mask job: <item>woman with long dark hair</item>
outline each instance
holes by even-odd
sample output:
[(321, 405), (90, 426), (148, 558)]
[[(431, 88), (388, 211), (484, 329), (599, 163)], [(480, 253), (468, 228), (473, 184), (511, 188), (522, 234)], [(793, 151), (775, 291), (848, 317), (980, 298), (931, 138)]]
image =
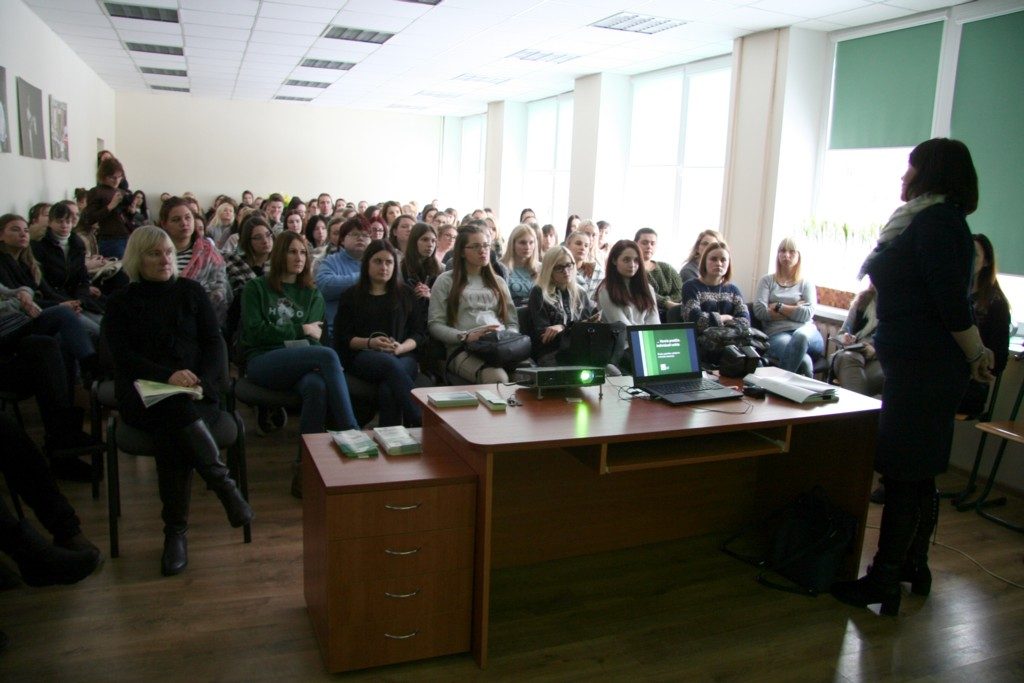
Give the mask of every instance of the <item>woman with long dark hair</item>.
[(654, 291), (647, 279), (647, 275), (643, 270), (640, 249), (633, 240), (620, 240), (613, 245), (609, 253), (607, 273), (598, 291), (598, 306), (601, 312), (601, 320), (608, 323), (621, 322), (628, 326), (660, 323)]
[(405, 283), (412, 291), (418, 302), (423, 302), (424, 313), (430, 298), (430, 290), (434, 282), (441, 271), (440, 265), (435, 257), (435, 253), (438, 241), (435, 229), (427, 223), (416, 223), (408, 237), (405, 255), (401, 260), (401, 274)]
[(860, 272), (868, 274), (877, 290), (878, 326), (874, 342), (885, 377), (874, 468), (882, 475), (885, 497), (877, 551), (865, 577), (833, 585), (832, 594), (843, 602), (860, 607), (879, 603), (881, 614), (896, 616), (901, 600), (900, 582), (910, 582), (912, 593), (928, 595), (932, 578), (927, 563), (929, 538), (937, 520), (938, 504), (935, 476), (948, 468), (955, 414), (970, 380), (992, 382), (995, 359), (973, 321), (970, 297), (974, 245), (966, 219), (978, 205), (978, 180), (969, 149), (960, 141), (938, 138), (921, 143), (910, 152), (908, 168), (902, 179), (901, 199), (905, 202), (890, 218)]
[(379, 394), (379, 425), (384, 426), (399, 425), (416, 426), (421, 425), (421, 411), (410, 395), (419, 370), (414, 353), (425, 338), (425, 319), (411, 292), (400, 280), (397, 254), (393, 246), (381, 240), (371, 242), (363, 256), (359, 281), (342, 294), (334, 324), (335, 347), (348, 372), (377, 385)]
[[(979, 233), (973, 236), (975, 254), (974, 267), (974, 282), (970, 298), (976, 323), (985, 347), (991, 349), (994, 355), (993, 376), (999, 376), (1007, 366), (1010, 328), (1010, 311), (1008, 301), (998, 282), (996, 258), (993, 245), (987, 236)], [(990, 384), (971, 379), (957, 412), (970, 415), (980, 414), (984, 409), (990, 388)]]
[(127, 186), (123, 190), (119, 186), (124, 182), (124, 169), (120, 162), (112, 156), (108, 156), (99, 163), (96, 175), (97, 184), (87, 194), (86, 206), (82, 213), (81, 220), (85, 225), (99, 224), (96, 235), (100, 254), (106, 257), (120, 258), (123, 254), (128, 236), (132, 228), (131, 222), (123, 207), (123, 201), (127, 192)]

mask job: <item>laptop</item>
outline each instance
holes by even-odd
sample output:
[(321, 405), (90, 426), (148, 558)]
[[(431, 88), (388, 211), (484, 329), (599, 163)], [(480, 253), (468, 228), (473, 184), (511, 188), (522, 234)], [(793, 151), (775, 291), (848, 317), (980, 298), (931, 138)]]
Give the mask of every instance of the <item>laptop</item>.
[(704, 378), (700, 367), (694, 323), (671, 323), (669, 324), (633, 326), (627, 328), (634, 369), (634, 386), (672, 405), (742, 398), (742, 392), (725, 386), (716, 381)]

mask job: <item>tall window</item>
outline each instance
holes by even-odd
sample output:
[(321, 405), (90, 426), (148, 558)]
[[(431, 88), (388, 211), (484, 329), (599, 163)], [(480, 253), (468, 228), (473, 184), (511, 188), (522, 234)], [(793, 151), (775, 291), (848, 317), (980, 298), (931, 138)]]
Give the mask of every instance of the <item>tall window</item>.
[(461, 212), (466, 213), (482, 206), (486, 134), (486, 113), (462, 118), (457, 206)]
[(557, 96), (527, 103), (526, 154), (524, 180), (524, 194), (525, 206), (532, 208), (541, 223), (562, 224), (568, 214), (568, 198), (573, 119), (573, 97), (571, 92)]
[(629, 229), (651, 227), (659, 233), (658, 259), (680, 265), (695, 235), (703, 229), (719, 229), (727, 134), (731, 73), (729, 57), (701, 62), (634, 79), (633, 90), (629, 163), (626, 180), (625, 205), (631, 218)]

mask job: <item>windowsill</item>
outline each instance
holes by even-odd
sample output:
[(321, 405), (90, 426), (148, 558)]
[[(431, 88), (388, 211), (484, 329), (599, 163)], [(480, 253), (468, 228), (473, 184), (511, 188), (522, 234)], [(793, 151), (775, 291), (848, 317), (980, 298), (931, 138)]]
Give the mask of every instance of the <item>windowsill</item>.
[(815, 319), (825, 320), (836, 323), (841, 325), (846, 319), (848, 314), (848, 310), (835, 307), (818, 304), (815, 308)]

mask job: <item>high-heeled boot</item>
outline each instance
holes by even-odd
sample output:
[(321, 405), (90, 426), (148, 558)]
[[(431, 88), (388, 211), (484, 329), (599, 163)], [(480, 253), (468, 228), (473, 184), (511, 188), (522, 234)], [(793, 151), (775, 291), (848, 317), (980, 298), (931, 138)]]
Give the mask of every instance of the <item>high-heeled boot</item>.
[(234, 481), (229, 475), (229, 470), (220, 459), (220, 451), (203, 420), (197, 420), (175, 433), (175, 440), (187, 455), (195, 469), (207, 484), (207, 488), (215, 492), (227, 513), (228, 520), (232, 527), (240, 527), (250, 522), (254, 516), (253, 510), (238, 489)]
[(915, 488), (916, 482), (886, 481), (886, 503), (883, 509), (878, 548), (873, 561), (865, 576), (855, 581), (840, 582), (832, 585), (831, 592), (839, 601), (855, 606), (865, 608), (873, 604), (880, 604), (880, 614), (887, 616), (897, 616), (901, 600), (901, 591), (899, 581), (899, 572), (917, 528), (919, 511)]
[(930, 593), (932, 578), (928, 563), (928, 553), (932, 534), (936, 528), (939, 511), (939, 495), (932, 481), (928, 481), (919, 493), (918, 500), (919, 519), (917, 530), (908, 550), (907, 556), (900, 569), (899, 581), (911, 583), (911, 592), (917, 595), (926, 596)]
[(192, 468), (176, 454), (168, 453), (157, 456), (158, 487), (162, 506), (162, 518), (164, 522), (164, 544), (161, 559), (161, 575), (166, 576), (177, 575), (184, 571), (188, 563), (187, 536)]

